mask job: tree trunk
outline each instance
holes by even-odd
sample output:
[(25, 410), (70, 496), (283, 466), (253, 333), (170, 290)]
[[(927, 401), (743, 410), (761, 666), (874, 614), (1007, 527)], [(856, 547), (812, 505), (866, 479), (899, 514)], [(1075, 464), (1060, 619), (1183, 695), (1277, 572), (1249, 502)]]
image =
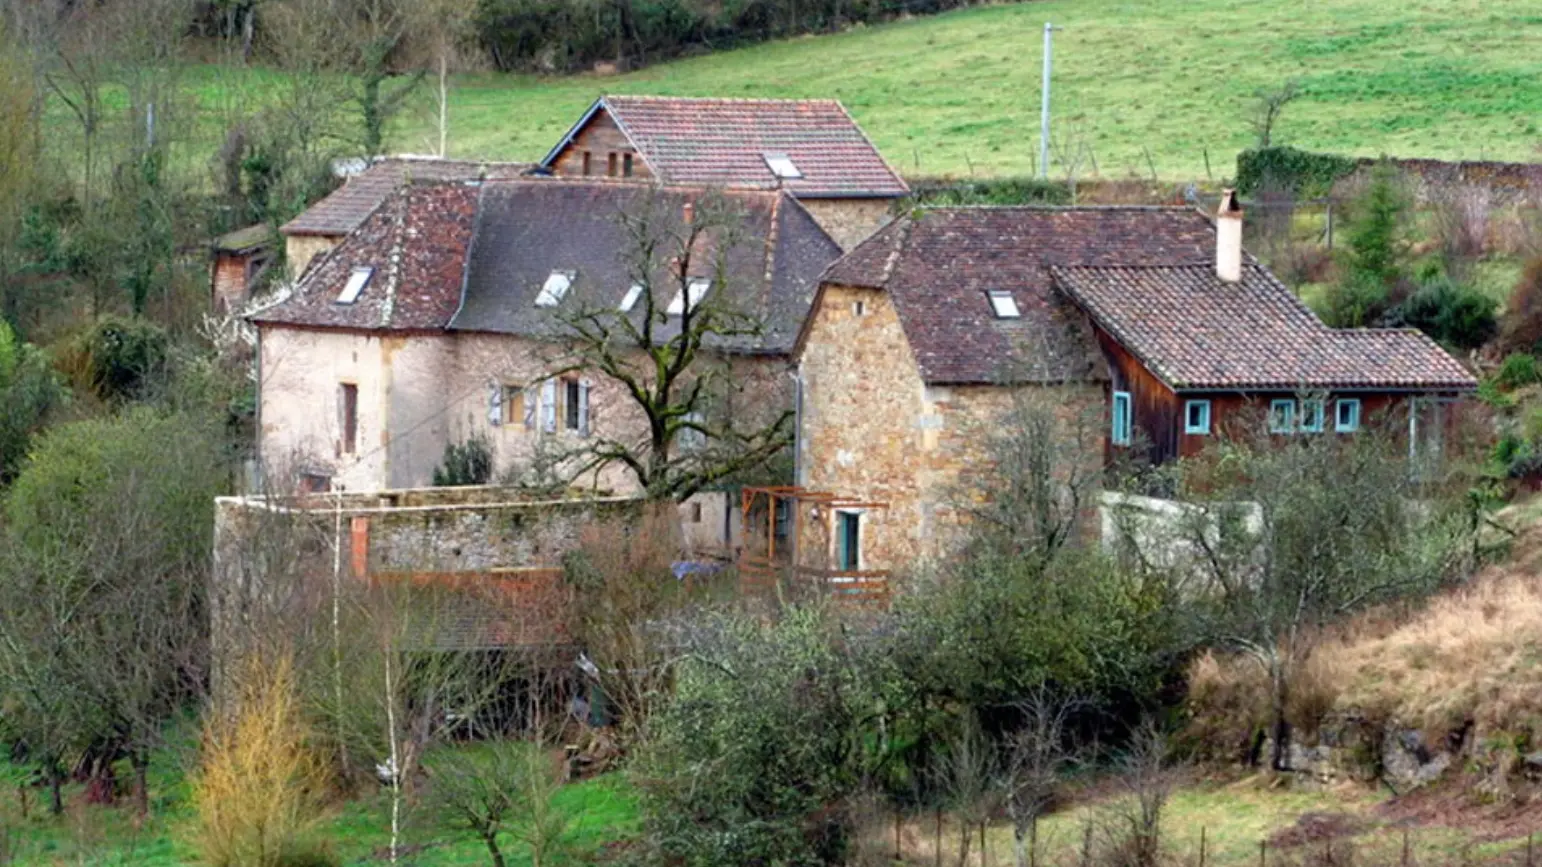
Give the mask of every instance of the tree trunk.
[(142, 821), (149, 817), (148, 789), (148, 774), (149, 758), (147, 753), (142, 750), (135, 750), (131, 752), (130, 759), (134, 774), (134, 799), (138, 816)]
[(1287, 759), (1288, 754), (1289, 726), (1286, 716), (1287, 690), (1287, 681), (1283, 665), (1277, 657), (1270, 662), (1271, 686), (1271, 731), (1273, 739), (1271, 750), (1271, 769), (1278, 772), (1289, 770)]
[(51, 771), (49, 781), (51, 798), (50, 805), (50, 811), (53, 816), (60, 816), (63, 812), (62, 789), (62, 772), (56, 767)]
[(489, 852), (493, 867), (506, 867), (506, 862), (503, 854), (497, 842), (496, 830), (489, 830), (483, 838)]

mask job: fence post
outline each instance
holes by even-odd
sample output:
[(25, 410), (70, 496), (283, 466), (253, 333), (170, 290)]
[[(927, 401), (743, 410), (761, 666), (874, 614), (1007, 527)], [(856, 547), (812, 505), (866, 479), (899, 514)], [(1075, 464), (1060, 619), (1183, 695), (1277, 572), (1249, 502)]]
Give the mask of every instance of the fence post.
[(1401, 863), (1402, 867), (1408, 867), (1410, 854), (1410, 845), (1408, 828), (1404, 827), (1402, 834), (1402, 842)]
[(1266, 867), (1267, 862), (1266, 857), (1266, 849), (1267, 843), (1266, 839), (1261, 839), (1259, 842), (1259, 867)]
[(1526, 867), (1534, 867), (1533, 856), (1533, 843), (1534, 833), (1528, 833), (1526, 855)]
[(939, 806), (935, 808), (935, 824), (934, 853), (935, 863), (936, 867), (941, 867), (942, 861), (942, 808)]
[(1081, 863), (1083, 867), (1090, 867), (1091, 863), (1092, 833), (1093, 831), (1092, 824), (1092, 819), (1089, 815), (1085, 828)]
[(900, 810), (897, 807), (894, 814), (894, 861), (901, 861), (901, 843), (902, 815)]
[(1207, 828), (1202, 825), (1201, 830), (1199, 853), (1199, 867), (1205, 867), (1206, 859)]

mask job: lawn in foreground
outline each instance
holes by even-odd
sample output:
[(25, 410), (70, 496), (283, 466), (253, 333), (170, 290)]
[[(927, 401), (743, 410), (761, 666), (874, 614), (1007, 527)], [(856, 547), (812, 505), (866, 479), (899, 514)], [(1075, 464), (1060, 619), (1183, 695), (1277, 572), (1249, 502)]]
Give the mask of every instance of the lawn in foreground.
[[(67, 814), (57, 819), (46, 814), (46, 792), (17, 787), (26, 779), (26, 770), (5, 764), (0, 782), (9, 784), (0, 797), (0, 855), (9, 854), (1, 863), (20, 865), (88, 865), (94, 867), (189, 867), (200, 862), (187, 842), (193, 820), (186, 781), (169, 755), (158, 766), (151, 781), (152, 817), (140, 827), (127, 800), (111, 808), (81, 803), (79, 786), (70, 787)], [(567, 785), (557, 795), (557, 804), (573, 816), (569, 839), (571, 858), (556, 863), (588, 863), (590, 856), (635, 834), (638, 820), (633, 792), (618, 773)], [(326, 810), (314, 834), (344, 865), (385, 863), (388, 850), (390, 803), (384, 788)], [(403, 840), (414, 867), (482, 867), (490, 862), (485, 845), (465, 833), (428, 823), (425, 810), (410, 811)], [(510, 865), (529, 864), (522, 845), (507, 835), (502, 847)], [(21, 818), (19, 798), (24, 790), (29, 802), (28, 818)]]

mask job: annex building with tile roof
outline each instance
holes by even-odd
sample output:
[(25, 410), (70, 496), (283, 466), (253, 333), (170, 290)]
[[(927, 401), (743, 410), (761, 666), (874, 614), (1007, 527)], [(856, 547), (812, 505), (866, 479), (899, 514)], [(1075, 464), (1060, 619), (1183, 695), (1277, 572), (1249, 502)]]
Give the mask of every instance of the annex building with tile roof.
[(881, 508), (834, 510), (802, 523), (799, 557), (808, 565), (823, 560), (855, 572), (893, 568), (939, 553), (950, 528), (964, 524), (958, 493), (992, 470), (987, 446), (1012, 408), (1027, 398), (1050, 407), (1077, 444), (1076, 461), (1091, 471), (1115, 463), (1159, 464), (1198, 454), (1223, 435), (1251, 433), (1281, 437), (1344, 437), (1387, 423), (1414, 448), (1438, 448), (1451, 405), (1477, 386), (1467, 369), (1425, 334), (1413, 329), (1333, 329), (1323, 323), (1291, 291), (1241, 248), (1241, 211), (1230, 194), (1217, 217), (1183, 207), (970, 207), (919, 209), (887, 225), (828, 269), (795, 350), (803, 391), (797, 449), (798, 486)]
[(540, 167), (561, 177), (645, 177), (664, 183), (746, 190), (784, 190), (800, 201), (844, 250), (852, 248), (884, 223), (894, 201), (909, 195), (909, 187), (887, 162), (840, 102), (827, 99), (736, 99), (609, 95), (598, 98), (540, 162)]

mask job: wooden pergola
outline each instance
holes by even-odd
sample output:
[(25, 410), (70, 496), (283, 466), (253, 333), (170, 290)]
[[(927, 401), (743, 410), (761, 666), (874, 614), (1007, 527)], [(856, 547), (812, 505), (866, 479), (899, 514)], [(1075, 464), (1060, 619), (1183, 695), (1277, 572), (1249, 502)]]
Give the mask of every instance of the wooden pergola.
[[(774, 588), (780, 575), (787, 575), (818, 582), (835, 596), (856, 601), (886, 601), (890, 593), (887, 570), (844, 570), (833, 568), (823, 551), (817, 559), (822, 565), (800, 562), (798, 543), (802, 536), (805, 507), (817, 507), (823, 510), (848, 509), (887, 509), (888, 505), (795, 486), (743, 487), (741, 495), (741, 524), (744, 541), (740, 549), (737, 563), (741, 587), (747, 590), (764, 590)], [(777, 516), (782, 503), (789, 503), (790, 524), (787, 534), (790, 543), (779, 551), (777, 544)], [(755, 510), (762, 501), (765, 505), (765, 546), (761, 550), (754, 541)]]

